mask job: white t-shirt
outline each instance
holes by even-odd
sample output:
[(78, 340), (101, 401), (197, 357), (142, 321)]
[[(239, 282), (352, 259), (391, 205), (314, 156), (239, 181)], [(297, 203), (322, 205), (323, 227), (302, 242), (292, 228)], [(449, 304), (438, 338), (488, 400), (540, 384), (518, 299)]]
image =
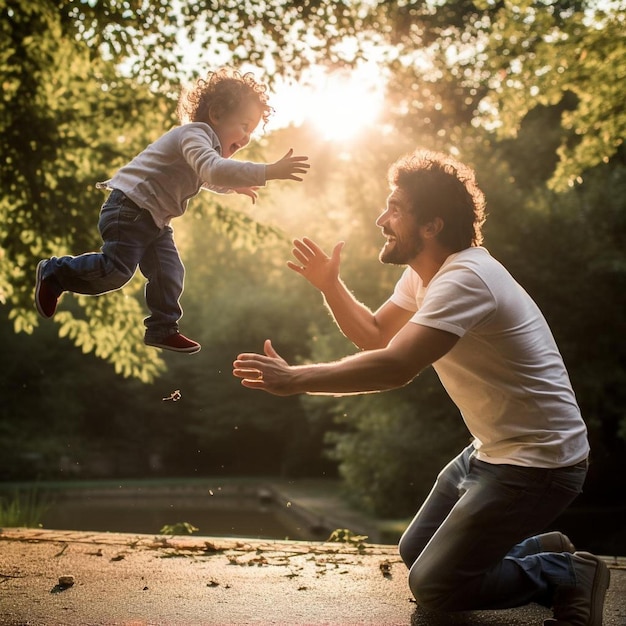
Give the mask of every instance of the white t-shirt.
[(461, 337), (453, 349), (433, 365), (443, 385), (459, 409), (470, 432), (473, 436), (478, 458), (490, 463), (540, 467), (562, 467), (575, 464), (585, 459), (589, 451), (586, 429), (563, 361), (547, 323), (537, 305), (501, 264), (482, 247), (472, 247), (449, 256), (425, 289), (418, 274), (408, 267), (396, 285), (391, 301), (405, 309), (416, 312), (410, 322), (447, 331)]

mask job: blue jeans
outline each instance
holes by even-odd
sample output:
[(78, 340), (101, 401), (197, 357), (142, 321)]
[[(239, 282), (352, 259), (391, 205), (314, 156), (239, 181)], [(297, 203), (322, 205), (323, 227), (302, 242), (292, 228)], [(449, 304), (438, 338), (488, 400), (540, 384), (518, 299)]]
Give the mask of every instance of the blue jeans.
[(173, 230), (168, 226), (162, 229), (157, 227), (148, 211), (139, 207), (119, 190), (112, 190), (101, 209), (98, 227), (104, 243), (99, 253), (88, 253), (77, 256), (52, 257), (43, 269), (43, 279), (56, 288), (59, 295), (64, 291), (90, 295), (96, 295), (119, 289), (133, 277), (138, 266), (147, 280), (145, 291), (146, 302), (151, 314), (145, 321), (147, 339), (161, 340), (178, 330), (178, 322), (183, 313), (179, 301), (184, 286), (184, 268), (173, 238)]
[(442, 470), (431, 492), (400, 540), (399, 549), (402, 558), (409, 569), (409, 586), (419, 605), (435, 610), (449, 611), (510, 608), (534, 602), (551, 607), (555, 586), (576, 584), (570, 554), (540, 552), (536, 536), (561, 513), (582, 490), (587, 471), (587, 461), (571, 467), (551, 469), (488, 464), (475, 458), (473, 446), (469, 446)]

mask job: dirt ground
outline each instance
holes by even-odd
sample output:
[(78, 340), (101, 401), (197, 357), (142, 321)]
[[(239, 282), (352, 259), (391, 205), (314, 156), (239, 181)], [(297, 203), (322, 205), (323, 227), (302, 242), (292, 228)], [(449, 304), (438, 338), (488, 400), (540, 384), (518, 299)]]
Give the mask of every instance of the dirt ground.
[[(486, 611), (440, 616), (422, 610), (411, 598), (405, 568), (394, 546), (378, 544), (247, 540), (200, 537), (178, 537), (22, 529), (5, 529), (0, 532), (0, 626), (192, 626), (262, 624), (296, 625), (389, 626), (540, 626), (550, 612), (536, 605), (501, 611)], [(610, 559), (612, 582), (605, 609), (605, 626), (626, 626), (626, 559)]]

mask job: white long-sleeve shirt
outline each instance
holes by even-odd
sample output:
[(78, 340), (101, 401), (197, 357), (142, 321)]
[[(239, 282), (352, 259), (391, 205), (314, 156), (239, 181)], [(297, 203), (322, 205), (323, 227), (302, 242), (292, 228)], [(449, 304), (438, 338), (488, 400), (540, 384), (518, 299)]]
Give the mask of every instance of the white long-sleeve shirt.
[(118, 189), (139, 206), (150, 212), (157, 226), (162, 229), (174, 218), (180, 216), (186, 211), (189, 200), (203, 188), (222, 193), (241, 187), (264, 186), (266, 182), (265, 164), (240, 161), (221, 157), (220, 139), (207, 123), (195, 122), (175, 127), (163, 135), (116, 172), (111, 179), (97, 184), (97, 188)]

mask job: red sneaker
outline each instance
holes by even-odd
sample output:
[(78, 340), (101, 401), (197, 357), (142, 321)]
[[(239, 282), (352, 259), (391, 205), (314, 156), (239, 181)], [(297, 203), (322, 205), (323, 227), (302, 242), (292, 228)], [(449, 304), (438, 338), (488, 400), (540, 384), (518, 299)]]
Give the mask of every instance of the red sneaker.
[(43, 279), (43, 270), (48, 260), (41, 260), (37, 266), (36, 274), (35, 297), (35, 305), (39, 314), (43, 317), (48, 319), (53, 317), (56, 311), (59, 296), (49, 283)]
[(144, 339), (145, 344), (151, 346), (173, 351), (191, 354), (200, 351), (201, 345), (194, 341), (177, 332), (172, 334), (161, 340), (152, 340), (148, 338)]

